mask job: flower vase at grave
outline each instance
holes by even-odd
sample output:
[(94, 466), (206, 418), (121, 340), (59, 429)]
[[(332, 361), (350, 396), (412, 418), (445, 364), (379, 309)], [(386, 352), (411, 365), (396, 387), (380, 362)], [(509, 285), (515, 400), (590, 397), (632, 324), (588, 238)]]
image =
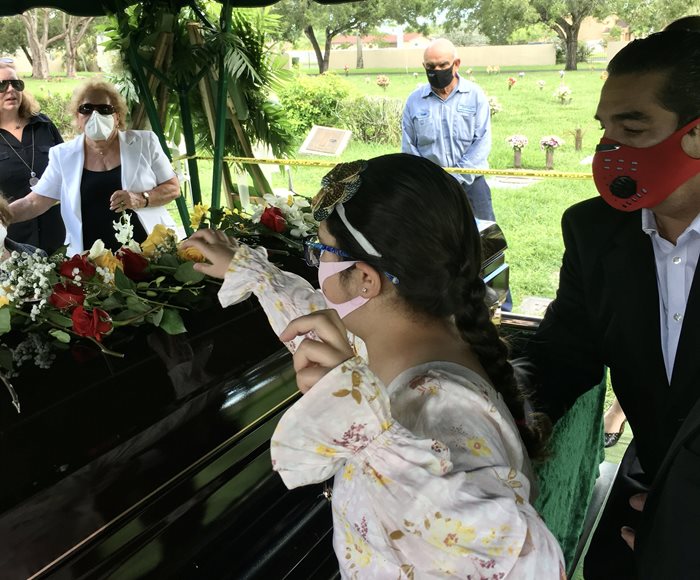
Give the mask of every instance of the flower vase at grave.
[(514, 166), (517, 170), (522, 168), (522, 153), (521, 149), (515, 147), (514, 152)]
[(553, 162), (554, 153), (554, 149), (552, 148), (547, 148), (546, 151), (546, 169), (551, 171), (554, 167)]

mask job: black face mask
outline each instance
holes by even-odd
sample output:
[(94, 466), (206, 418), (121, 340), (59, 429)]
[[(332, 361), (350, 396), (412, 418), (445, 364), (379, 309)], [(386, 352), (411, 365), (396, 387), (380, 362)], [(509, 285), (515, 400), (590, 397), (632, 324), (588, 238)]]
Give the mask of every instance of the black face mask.
[(426, 73), (429, 82), (432, 87), (438, 89), (442, 89), (448, 86), (454, 78), (453, 68), (438, 70), (427, 70)]

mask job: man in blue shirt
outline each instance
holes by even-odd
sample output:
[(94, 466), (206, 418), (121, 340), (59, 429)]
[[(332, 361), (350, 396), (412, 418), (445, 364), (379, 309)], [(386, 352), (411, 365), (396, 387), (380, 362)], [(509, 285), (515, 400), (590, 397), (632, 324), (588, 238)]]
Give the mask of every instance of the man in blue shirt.
[[(478, 85), (457, 75), (460, 63), (454, 44), (445, 39), (436, 39), (425, 50), (423, 63), (429, 82), (415, 90), (408, 98), (403, 112), (402, 131), (402, 151), (429, 159), (442, 167), (487, 169), (491, 144), (490, 109), (487, 97)], [(495, 222), (490, 189), (484, 177), (467, 174), (453, 174), (465, 190), (476, 218)]]

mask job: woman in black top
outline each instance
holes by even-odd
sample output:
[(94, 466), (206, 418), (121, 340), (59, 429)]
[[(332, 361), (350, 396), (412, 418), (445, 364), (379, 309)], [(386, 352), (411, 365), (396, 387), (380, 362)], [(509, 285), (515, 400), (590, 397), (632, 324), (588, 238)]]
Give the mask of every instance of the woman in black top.
[[(48, 151), (52, 146), (64, 142), (59, 131), (47, 116), (38, 113), (39, 107), (33, 98), (28, 94), (23, 92), (24, 84), (18, 77), (14, 68), (8, 63), (0, 62), (0, 189), (8, 199), (14, 200), (26, 196), (43, 173), (48, 163)], [(65, 230), (59, 207), (57, 204), (45, 213), (31, 220), (10, 225), (8, 229), (8, 236), (18, 242), (32, 245), (51, 253), (64, 244)]]

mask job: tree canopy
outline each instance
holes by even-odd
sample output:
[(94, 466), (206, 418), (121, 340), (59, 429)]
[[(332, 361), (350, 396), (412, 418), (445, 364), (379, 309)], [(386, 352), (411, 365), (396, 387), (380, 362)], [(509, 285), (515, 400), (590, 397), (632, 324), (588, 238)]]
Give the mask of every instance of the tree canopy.
[[(383, 23), (389, 21), (420, 27), (420, 17), (431, 14), (435, 4), (427, 0), (376, 0), (329, 5), (321, 5), (309, 0), (281, 0), (272, 8), (273, 12), (281, 16), (283, 23), (283, 38), (291, 42), (296, 41), (302, 34), (308, 38), (316, 54), (320, 73), (325, 72), (328, 68), (332, 39), (336, 36), (350, 32), (362, 33)], [(321, 42), (325, 43), (322, 50)]]

